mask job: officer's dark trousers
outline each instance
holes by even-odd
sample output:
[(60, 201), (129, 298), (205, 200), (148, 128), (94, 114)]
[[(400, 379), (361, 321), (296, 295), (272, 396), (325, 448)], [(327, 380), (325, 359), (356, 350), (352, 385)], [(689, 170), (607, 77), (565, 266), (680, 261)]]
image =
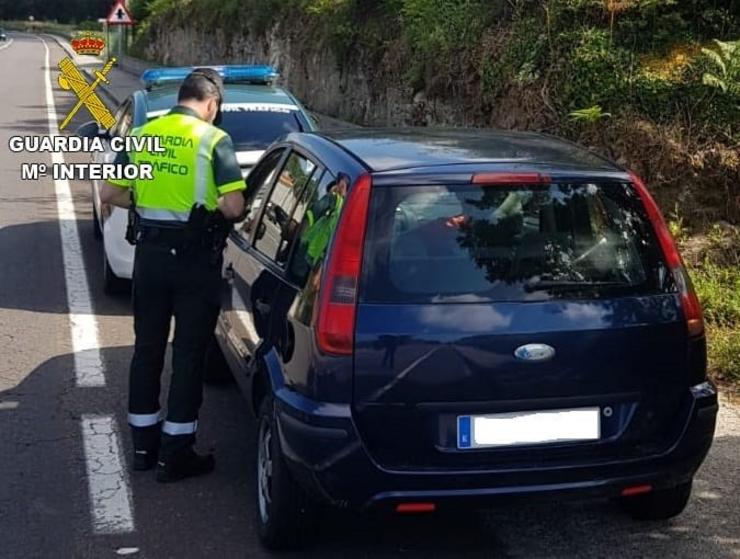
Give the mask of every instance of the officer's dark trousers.
[(187, 247), (172, 237), (155, 235), (154, 238), (144, 238), (136, 247), (133, 283), (135, 346), (130, 372), (129, 419), (137, 448), (159, 443), (160, 381), (171, 320), (174, 315), (175, 327), (172, 357), (172, 376), (167, 404), (166, 419), (162, 425), (160, 456), (170, 456), (194, 444), (198, 413), (202, 400), (202, 379), (205, 351), (214, 331), (219, 309), (220, 263), (211, 262), (211, 250), (203, 246)]

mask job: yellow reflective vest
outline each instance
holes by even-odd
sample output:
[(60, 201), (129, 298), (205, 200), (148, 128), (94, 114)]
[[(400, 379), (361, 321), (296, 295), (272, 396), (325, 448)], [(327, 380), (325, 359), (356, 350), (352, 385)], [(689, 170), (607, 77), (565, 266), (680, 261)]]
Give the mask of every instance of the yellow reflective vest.
[(152, 220), (186, 222), (194, 204), (203, 205), (209, 210), (216, 210), (218, 197), (226, 193), (245, 189), (245, 182), (240, 178), (217, 186), (214, 169), (214, 149), (227, 133), (197, 117), (191, 110), (177, 106), (169, 113), (153, 120), (133, 130), (132, 134), (136, 136), (159, 136), (163, 152), (132, 152), (128, 154), (128, 161), (134, 164), (149, 163), (152, 167), (152, 180), (110, 180), (111, 184), (133, 189), (137, 212), (142, 218)]

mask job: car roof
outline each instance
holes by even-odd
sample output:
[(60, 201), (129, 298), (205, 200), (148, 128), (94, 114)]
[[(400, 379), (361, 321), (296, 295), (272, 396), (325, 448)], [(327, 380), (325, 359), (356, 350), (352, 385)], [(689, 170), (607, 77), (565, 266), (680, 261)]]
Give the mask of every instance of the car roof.
[(340, 146), (355, 157), (371, 172), (378, 173), (452, 165), (459, 166), (484, 165), (488, 168), (491, 164), (505, 166), (567, 169), (605, 173), (625, 173), (622, 168), (603, 157), (573, 143), (540, 133), (483, 129), (433, 128), (360, 128), (325, 130), (315, 133)]
[[(276, 86), (259, 85), (237, 84), (225, 83), (224, 87), (225, 91), (225, 102), (230, 104), (243, 103), (270, 103), (299, 106), (295, 98), (284, 89)], [(147, 112), (170, 109), (176, 102), (179, 84), (175, 84), (144, 91), (147, 102)]]

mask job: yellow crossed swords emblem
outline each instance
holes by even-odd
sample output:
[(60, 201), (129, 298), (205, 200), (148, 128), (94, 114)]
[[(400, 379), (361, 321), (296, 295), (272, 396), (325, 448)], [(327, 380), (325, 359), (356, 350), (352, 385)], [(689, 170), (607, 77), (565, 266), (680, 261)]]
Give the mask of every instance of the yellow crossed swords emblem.
[(92, 85), (88, 83), (78, 68), (69, 57), (65, 57), (58, 65), (61, 71), (57, 81), (61, 88), (67, 90), (72, 89), (79, 100), (61, 124), (58, 130), (63, 130), (82, 106), (84, 104), (98, 123), (104, 128), (108, 129), (115, 124), (115, 118), (94, 91), (102, 80), (106, 85), (110, 83), (106, 76), (117, 62), (115, 57), (110, 58), (103, 68), (95, 73), (96, 78)]

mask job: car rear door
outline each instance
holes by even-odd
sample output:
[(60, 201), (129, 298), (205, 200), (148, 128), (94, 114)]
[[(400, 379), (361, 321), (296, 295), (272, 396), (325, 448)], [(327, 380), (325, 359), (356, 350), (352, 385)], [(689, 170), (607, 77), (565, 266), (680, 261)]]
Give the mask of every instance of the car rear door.
[[(628, 184), (583, 181), (576, 184), (485, 186), (472, 185), (376, 186), (372, 191), (355, 334), (354, 413), (367, 448), (382, 465), (395, 468), (466, 467), (549, 459), (554, 464), (577, 460), (597, 461), (616, 456), (640, 456), (665, 449), (678, 436), (688, 405), (687, 335), (678, 296), (639, 198)], [(501, 433), (471, 441), (470, 426), (480, 415), (588, 410), (589, 434), (580, 441), (545, 437), (540, 441), (495, 442)]]

